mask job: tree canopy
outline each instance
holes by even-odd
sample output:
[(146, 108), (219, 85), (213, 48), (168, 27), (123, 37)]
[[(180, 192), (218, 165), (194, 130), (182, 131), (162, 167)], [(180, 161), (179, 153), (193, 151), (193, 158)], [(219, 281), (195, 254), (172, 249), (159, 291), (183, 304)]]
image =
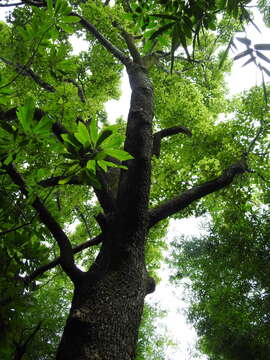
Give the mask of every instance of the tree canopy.
[[(175, 263), (183, 277), (190, 277), (198, 294), (190, 316), (198, 324), (202, 350), (214, 358), (237, 359), (241, 344), (253, 338), (246, 357), (263, 359), (268, 351), (266, 336), (269, 326), (267, 315), (267, 218), (269, 194), (269, 119), (268, 89), (265, 76), (269, 74), (268, 44), (255, 44), (252, 49), (246, 36), (238, 39), (247, 49), (235, 56), (256, 62), (263, 77), (263, 84), (233, 99), (228, 98), (224, 75), (230, 71), (229, 49), (236, 45), (235, 32), (243, 30), (246, 23), (254, 23), (249, 1), (239, 0), (172, 1), (168, 0), (137, 1), (24, 0), (0, 2), (0, 9), (11, 9), (6, 21), (0, 22), (0, 240), (1, 256), (0, 301), (0, 359), (53, 359), (61, 338), (57, 359), (67, 359), (69, 337), (74, 338), (75, 349), (86, 349), (83, 354), (69, 355), (76, 359), (91, 359), (98, 353), (100, 359), (141, 359), (159, 359), (169, 341), (165, 336), (155, 341), (147, 335), (155, 332), (150, 315), (159, 314), (156, 309), (146, 307), (139, 336), (137, 356), (134, 351), (145, 296), (154, 291), (157, 273), (167, 248), (164, 238), (170, 217), (180, 218), (208, 214), (213, 220), (207, 237), (182, 244), (180, 252), (175, 251)], [(124, 67), (128, 73), (132, 94), (128, 119), (116, 119), (114, 125), (108, 122), (103, 104), (120, 96), (119, 84)], [(88, 49), (74, 55), (72, 44), (73, 37), (87, 41)], [(267, 19), (268, 4), (261, 0), (258, 5)], [(228, 311), (217, 314), (217, 304), (228, 305)], [(229, 326), (236, 319), (240, 326)], [(255, 340), (253, 334), (258, 331), (261, 335)], [(233, 336), (236, 345), (228, 346)], [(68, 317), (63, 338), (61, 332)], [(235, 293), (238, 302), (232, 307)], [(114, 334), (120, 337), (113, 343)]]

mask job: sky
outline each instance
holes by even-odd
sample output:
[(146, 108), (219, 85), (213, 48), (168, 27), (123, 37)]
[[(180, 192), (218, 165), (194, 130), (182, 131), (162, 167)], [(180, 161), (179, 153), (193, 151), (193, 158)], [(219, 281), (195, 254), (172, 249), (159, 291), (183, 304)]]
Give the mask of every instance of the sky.
[[(153, 304), (159, 303), (160, 307), (167, 310), (168, 316), (159, 323), (161, 333), (166, 332), (174, 341), (176, 345), (168, 348), (166, 360), (190, 360), (190, 349), (194, 348), (196, 340), (196, 334), (194, 328), (186, 322), (185, 313), (188, 304), (183, 287), (176, 288), (169, 284), (169, 271), (166, 265), (159, 271), (162, 278), (161, 283), (157, 286), (156, 291), (148, 297), (148, 301)], [(231, 73), (226, 76), (229, 92), (232, 95), (236, 94), (255, 85), (261, 85), (261, 74), (255, 65), (251, 64), (246, 67), (241, 67), (248, 58), (243, 58), (234, 62)], [(105, 105), (109, 121), (114, 122), (117, 117), (122, 116), (127, 119), (130, 97), (130, 89), (127, 75), (124, 71), (121, 81), (121, 91), (122, 95), (118, 101), (114, 100), (108, 101)], [(201, 225), (206, 219), (200, 218), (198, 219), (192, 218), (180, 220), (171, 220), (166, 238), (165, 240), (170, 243), (175, 236), (186, 235), (198, 235), (203, 233)], [(235, 36), (242, 37), (247, 36), (254, 43), (268, 43), (270, 38), (270, 29), (266, 28), (258, 11), (255, 15), (255, 22), (262, 32), (260, 34), (253, 25), (248, 26), (245, 33), (239, 33)], [(87, 44), (80, 39), (72, 37), (72, 42), (75, 54), (83, 50), (87, 50)], [(238, 48), (235, 53), (231, 53), (232, 57), (247, 49), (244, 45), (239, 42), (235, 41)], [(0, 8), (0, 20), (4, 18), (4, 10)], [(201, 356), (198, 360), (204, 360), (205, 356)]]

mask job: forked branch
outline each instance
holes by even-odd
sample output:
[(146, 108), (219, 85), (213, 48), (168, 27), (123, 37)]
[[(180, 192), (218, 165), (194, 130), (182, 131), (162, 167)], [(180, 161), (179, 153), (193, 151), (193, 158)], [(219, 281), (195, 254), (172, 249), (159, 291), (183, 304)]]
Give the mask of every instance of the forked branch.
[(115, 21), (114, 20), (113, 25), (118, 29), (119, 29), (122, 36), (126, 43), (130, 53), (135, 63), (140, 64), (138, 65), (143, 65), (143, 61), (140, 54), (135, 45), (133, 36), (126, 31), (120, 24)]
[[(29, 284), (38, 277), (42, 275), (47, 271), (52, 269), (58, 265), (61, 264), (61, 257), (59, 256), (52, 261), (47, 264), (41, 266), (34, 271), (28, 276), (22, 279), (23, 280), (25, 284)], [(102, 235), (99, 235), (94, 238), (87, 241), (77, 246), (72, 249), (73, 254), (76, 254), (92, 246), (100, 244), (102, 241)]]
[(247, 165), (245, 160), (240, 160), (226, 169), (224, 171), (222, 175), (215, 179), (194, 187), (184, 192), (178, 196), (171, 200), (165, 202), (159, 206), (149, 211), (149, 227), (152, 227), (160, 221), (184, 209), (189, 206), (193, 202), (202, 198), (207, 195), (215, 192), (231, 184), (236, 176), (245, 172), (248, 171)]
[(76, 16), (80, 18), (80, 24), (96, 38), (100, 43), (106, 49), (119, 60), (122, 64), (127, 65), (130, 63), (130, 59), (119, 49), (115, 46), (97, 30), (97, 28), (93, 25), (85, 18), (79, 14), (75, 12), (72, 12), (68, 15), (75, 16)]

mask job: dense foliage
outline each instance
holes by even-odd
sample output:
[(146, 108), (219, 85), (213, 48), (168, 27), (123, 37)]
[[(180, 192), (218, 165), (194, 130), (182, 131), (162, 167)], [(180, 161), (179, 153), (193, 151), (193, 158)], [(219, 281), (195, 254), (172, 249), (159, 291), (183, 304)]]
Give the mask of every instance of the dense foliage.
[[(140, 221), (144, 227), (143, 240), (130, 247), (134, 252), (142, 246), (148, 274), (158, 281), (157, 271), (163, 258), (164, 238), (169, 216), (180, 217), (209, 213), (214, 218), (210, 236), (200, 241), (194, 240), (189, 252), (180, 255), (182, 271), (193, 278), (195, 290), (201, 292), (202, 302), (195, 303), (192, 318), (198, 322), (202, 337), (202, 349), (212, 356), (226, 356), (235, 360), (235, 348), (226, 347), (229, 355), (219, 352), (229, 340), (224, 329), (235, 315), (230, 306), (224, 320), (216, 315), (216, 305), (205, 303), (210, 287), (219, 303), (223, 292), (229, 293), (225, 303), (230, 305), (230, 283), (242, 268), (241, 264), (247, 262), (250, 274), (244, 274), (235, 290), (242, 300), (239, 326), (245, 333), (238, 332), (238, 347), (244, 337), (251, 338), (255, 331), (261, 331), (257, 343), (250, 343), (250, 355), (259, 347), (261, 359), (267, 350), (266, 335), (268, 323), (259, 326), (266, 313), (267, 305), (259, 305), (267, 289), (263, 279), (266, 270), (261, 269), (260, 247), (267, 249), (267, 221), (264, 213), (252, 220), (253, 202), (267, 202), (269, 170), (269, 110), (266, 84), (232, 100), (227, 100), (224, 73), (229, 71), (231, 64), (227, 57), (234, 33), (253, 19), (247, 1), (134, 1), (108, 1), (24, 0), (19, 4), (7, 1), (0, 5), (12, 9), (6, 21), (0, 23), (0, 227), (1, 271), (0, 284), (0, 359), (53, 359), (59, 342), (73, 292), (72, 282), (77, 285), (77, 276), (90, 273), (105, 252), (110, 259), (113, 247), (106, 253), (106, 236), (113, 235), (106, 226), (119, 230), (123, 239), (132, 238), (132, 231)], [(131, 103), (129, 119), (116, 119), (113, 125), (108, 123), (104, 105), (108, 100), (120, 97), (119, 86), (123, 67), (127, 68), (134, 99), (139, 94), (143, 100), (140, 105)], [(146, 307), (138, 344), (137, 359), (160, 359), (169, 340), (165, 336), (153, 341), (155, 330), (150, 315), (157, 316), (158, 310)], [(238, 57), (251, 56), (265, 62), (260, 67), (262, 74), (267, 74), (267, 44), (247, 51)], [(75, 55), (71, 45), (75, 38), (87, 41), (88, 50)], [(225, 275), (226, 289), (220, 284), (218, 274), (211, 266), (216, 260)], [(154, 114), (147, 118), (151, 103), (142, 103), (154, 87)], [(119, 265), (129, 255), (123, 243), (117, 251)], [(238, 244), (239, 254), (231, 245), (243, 231), (250, 235)], [(221, 345), (205, 330), (214, 331), (213, 322), (217, 325)], [(251, 254), (242, 262), (238, 262), (244, 246)], [(211, 308), (209, 313), (196, 312), (196, 306)], [(223, 261), (225, 251), (229, 251), (230, 267)], [(267, 18), (267, 4), (261, 0), (260, 6)], [(105, 274), (98, 274), (97, 282), (112, 273), (108, 270)], [(250, 309), (250, 300), (257, 318), (250, 324), (249, 319), (255, 316)], [(232, 327), (228, 335), (235, 337), (238, 327)], [(259, 224), (262, 236), (257, 236), (253, 229)], [(208, 241), (218, 250), (208, 253)], [(256, 260), (250, 268), (248, 261), (253, 253)], [(153, 119), (154, 136), (147, 128)], [(144, 296), (154, 290), (153, 286), (145, 291)], [(147, 78), (144, 82), (137, 78), (138, 74)], [(217, 278), (207, 278), (207, 271)], [(137, 329), (133, 331), (136, 343)], [(245, 294), (256, 293), (253, 298)], [(239, 208), (234, 207), (239, 198)]]

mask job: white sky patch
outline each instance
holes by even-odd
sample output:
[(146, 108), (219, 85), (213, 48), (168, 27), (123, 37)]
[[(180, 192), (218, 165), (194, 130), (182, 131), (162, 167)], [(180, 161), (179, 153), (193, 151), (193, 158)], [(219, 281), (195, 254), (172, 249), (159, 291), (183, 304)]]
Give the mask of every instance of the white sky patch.
[[(233, 95), (238, 93), (253, 86), (262, 84), (262, 76), (260, 71), (253, 62), (244, 67), (243, 66), (246, 61), (250, 58), (250, 54), (239, 59), (234, 61), (231, 74), (226, 75), (226, 79), (227, 83), (230, 90), (230, 94)], [(252, 24), (246, 27), (246, 32), (236, 33), (235, 37), (246, 37), (252, 41), (251, 47), (255, 44), (270, 43), (270, 28), (267, 28), (264, 23), (261, 15), (257, 9), (253, 9), (255, 17), (254, 21), (256, 25), (261, 31), (261, 34)], [(230, 53), (232, 57), (233, 57), (247, 49), (245, 45), (235, 39), (234, 42), (238, 49)], [(258, 58), (260, 63), (268, 69), (270, 70), (270, 65), (264, 61)], [(262, 53), (268, 57), (270, 57), (270, 51), (262, 51)], [(265, 81), (269, 81), (269, 77), (264, 73)]]
[[(148, 302), (153, 304), (158, 303), (162, 309), (167, 310), (167, 316), (159, 321), (158, 322), (161, 332), (167, 331), (167, 335), (173, 340), (174, 344), (168, 347), (166, 353), (166, 360), (187, 359), (195, 348), (197, 338), (195, 330), (191, 324), (187, 323), (186, 316), (186, 312), (188, 304), (183, 286), (174, 287), (169, 280), (170, 274), (171, 272), (167, 264), (163, 264), (159, 272), (159, 276), (163, 279), (161, 281), (157, 286), (155, 292), (146, 298)], [(182, 235), (189, 236), (197, 236), (205, 234), (205, 231), (201, 225), (205, 221), (206, 217), (189, 217), (191, 218), (178, 220), (172, 219), (171, 218), (167, 234), (164, 240), (169, 245), (174, 239), (174, 238)], [(206, 358), (202, 355), (199, 359), (203, 360)]]
[(112, 100), (108, 101), (105, 105), (105, 109), (108, 115), (108, 120), (110, 123), (114, 123), (117, 118), (122, 117), (127, 120), (130, 103), (131, 91), (129, 83), (128, 75), (127, 75), (126, 71), (123, 71), (123, 75), (121, 81), (121, 96), (119, 100)]

